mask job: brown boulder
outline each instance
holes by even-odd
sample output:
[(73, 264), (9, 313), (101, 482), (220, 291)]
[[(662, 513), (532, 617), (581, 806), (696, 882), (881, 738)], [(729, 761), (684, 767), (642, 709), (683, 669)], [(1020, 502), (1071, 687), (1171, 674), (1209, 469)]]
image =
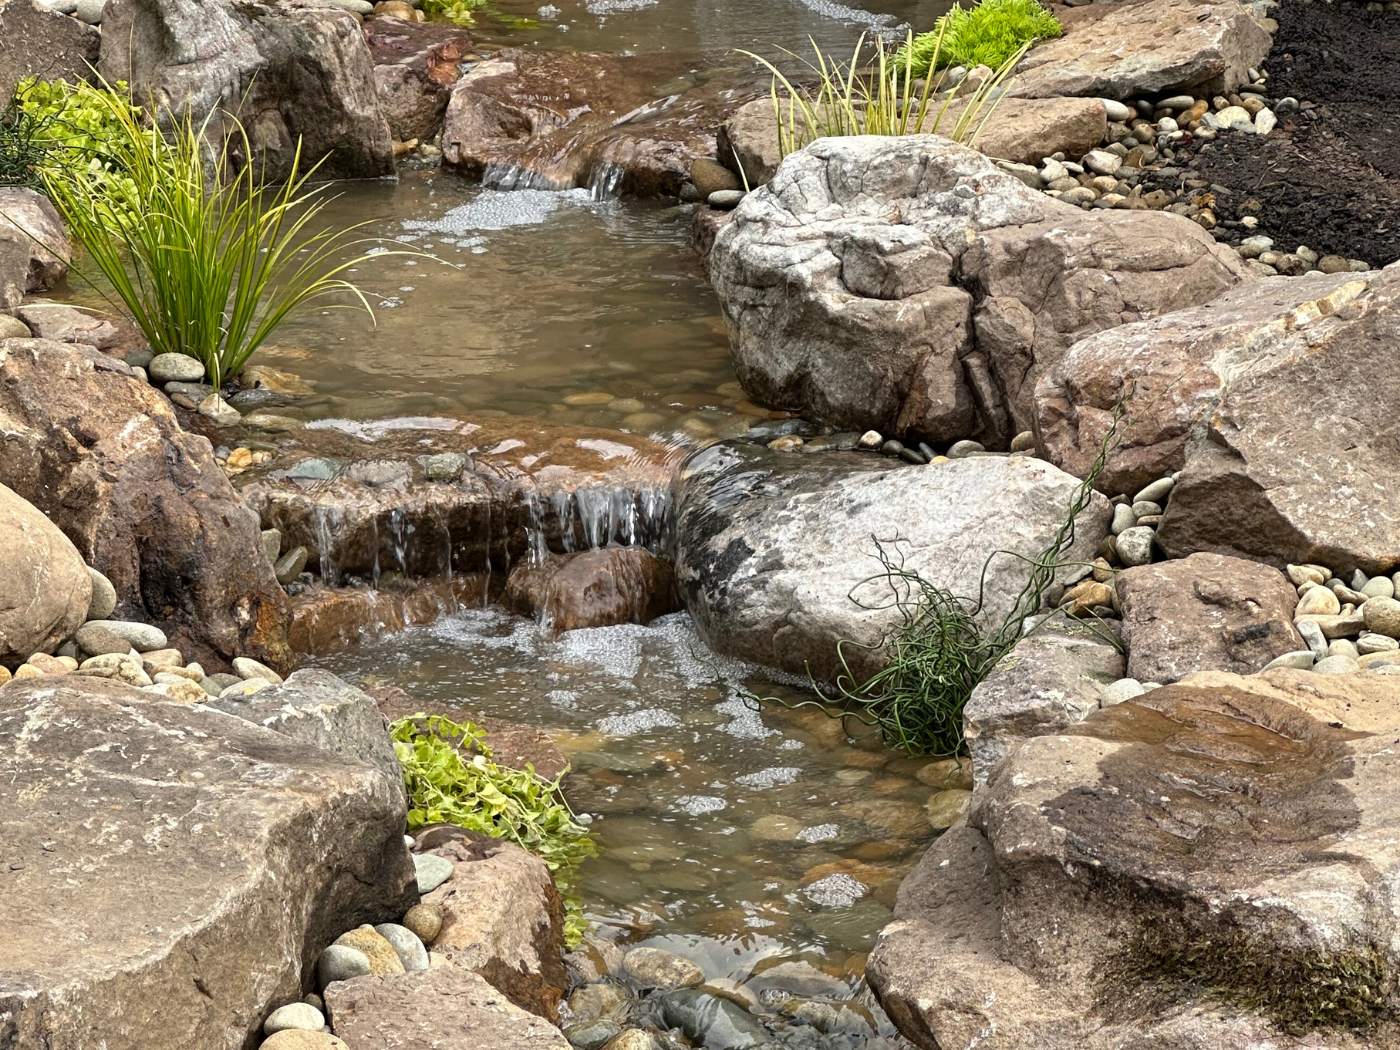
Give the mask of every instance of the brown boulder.
[(904, 1035), (927, 1050), (975, 1044), (987, 1050), (1089, 1050), (1247, 1046), (1358, 1048), (1397, 1046), (1397, 914), (1388, 890), (1400, 870), (1400, 760), (1392, 744), (1400, 727), (1400, 681), (1375, 675), (1332, 679), (1303, 671), (1273, 671), (1264, 675), (1200, 674), (1097, 713), (1061, 734), (1028, 740), (1012, 753), (974, 802), (968, 826), (943, 835), (901, 887), (893, 921), (881, 934), (867, 969), (873, 988)]
[(672, 564), (641, 547), (611, 547), (572, 555), (550, 555), (540, 565), (523, 564), (512, 571), (506, 586), (505, 603), (523, 614), (537, 616), (556, 632), (626, 623), (643, 624), (678, 609)]
[(31, 504), (0, 483), (0, 665), (18, 663), (37, 651), (47, 653), (71, 636), (84, 621), (91, 601), (92, 579), (80, 555), (65, 535)]
[(1128, 651), (1127, 675), (1145, 682), (1173, 682), (1197, 671), (1216, 670), (1252, 674), (1283, 653), (1308, 648), (1292, 623), (1298, 593), (1281, 571), (1260, 563), (1208, 553), (1198, 553), (1185, 558), (1128, 569), (1118, 574), (1115, 584), (1122, 614), (1122, 635)]
[(96, 63), (101, 36), (97, 29), (77, 19), (44, 8), (31, 0), (0, 0), (0, 99), (8, 103), (20, 81), (30, 76), (74, 82), (90, 78), (92, 65)]
[(263, 552), (257, 520), (232, 490), (207, 441), (182, 430), (169, 403), (156, 389), (126, 374), (126, 366), (82, 347), (35, 339), (0, 341), (0, 431), (5, 434), (4, 456), (0, 456), (0, 480), (41, 509), (66, 533), (84, 559), (112, 582), (118, 595), (117, 615), (158, 625), (187, 658), (211, 666), (247, 654), (277, 667), (287, 665), (286, 599)]
[(4, 685), (0, 696), (0, 839), (5, 843), (4, 952), (0, 964), (0, 1028), (10, 1047), (88, 1048), (98, 1032), (106, 1050), (243, 1050), (269, 1011), (302, 995), (303, 968), (345, 928), (399, 916), (412, 901), (413, 869), (401, 836), (406, 812), (395, 784), (380, 771), (197, 705), (174, 703), (116, 683), (72, 675)]
[(734, 111), (720, 126), (717, 136), (717, 156), (719, 161), (734, 171), (753, 189), (769, 183), (783, 159), (773, 101), (768, 96), (747, 102)]
[(518, 1007), (477, 974), (451, 966), (438, 966), (423, 972), (385, 977), (367, 976), (330, 984), (324, 996), (334, 1029), (350, 1046), (387, 1050), (539, 1050), (569, 1050), (570, 1045), (556, 1026)]
[(433, 953), (445, 956), (452, 965), (479, 974), (517, 1006), (556, 1024), (559, 1005), (568, 982), (563, 963), (563, 904), (544, 860), (514, 845), (496, 840), (474, 841), (464, 837), (438, 846), (432, 851), (455, 862), (453, 876), (422, 899), (424, 903), (440, 907), (444, 913), (444, 925), (433, 945)]
[(380, 103), (393, 138), (400, 141), (429, 139), (441, 128), (451, 89), (459, 79), (461, 62), (471, 47), (470, 37), (458, 27), (444, 22), (420, 23), (392, 17), (379, 17), (367, 21), (364, 29), (374, 65), (374, 77)]

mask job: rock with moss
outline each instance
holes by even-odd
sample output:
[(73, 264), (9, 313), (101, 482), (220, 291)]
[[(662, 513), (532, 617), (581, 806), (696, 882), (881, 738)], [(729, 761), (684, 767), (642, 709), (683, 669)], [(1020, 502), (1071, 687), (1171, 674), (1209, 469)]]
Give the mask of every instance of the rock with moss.
[(1106, 1050), (1111, 1047), (1325, 1046), (1342, 1050), (1397, 1045), (1399, 913), (1388, 889), (1400, 875), (1400, 756), (1392, 746), (1400, 723), (1400, 680), (1372, 675), (1330, 679), (1294, 669), (1250, 676), (1207, 671), (1101, 711), (1061, 733), (1028, 740), (1009, 756), (978, 795), (967, 825), (943, 835), (901, 887), (894, 921), (883, 931), (869, 962), (868, 976), (894, 1022), (925, 1050), (973, 1044), (989, 1049)]

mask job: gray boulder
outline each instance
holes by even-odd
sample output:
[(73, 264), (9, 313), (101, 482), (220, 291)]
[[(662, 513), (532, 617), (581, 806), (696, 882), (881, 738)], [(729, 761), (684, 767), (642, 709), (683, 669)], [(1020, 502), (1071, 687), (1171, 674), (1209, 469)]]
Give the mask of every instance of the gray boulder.
[(1031, 189), (978, 153), (936, 136), (826, 138), (787, 158), (769, 185), (745, 197), (715, 241), (708, 267), (730, 329), (730, 342), (740, 380), (756, 399), (838, 427), (917, 435), (941, 443), (973, 435), (1002, 443), (1031, 424), (1034, 382), (1076, 339), (1100, 330), (1210, 300), (1244, 278), (1243, 262), (1193, 222), (1164, 212), (1082, 210)]
[(71, 637), (85, 620), (92, 593), (92, 578), (81, 556), (68, 538), (41, 511), (0, 483), (0, 665), (20, 662), (36, 652), (50, 653), (56, 645)]
[(48, 289), (59, 282), (67, 273), (73, 253), (63, 222), (46, 196), (24, 187), (0, 187), (0, 313), (14, 312), (26, 294)]
[(1400, 723), (1400, 682), (1365, 675), (1333, 680), (1304, 671), (1273, 671), (1264, 675), (1200, 674), (1103, 710), (1059, 734), (1028, 740), (1011, 754), (976, 798), (967, 827), (945, 833), (901, 886), (892, 923), (881, 933), (866, 972), (886, 1011), (909, 1039), (926, 1050), (975, 1045), (986, 1050), (1135, 1050), (1235, 1046), (1326, 1047), (1344, 1050), (1397, 1045), (1397, 912), (1388, 889), (1400, 873), (1400, 755), (1392, 746)]
[[(880, 666), (883, 657), (874, 649), (900, 616), (877, 555), (877, 540), (907, 568), (959, 595), (975, 599), (987, 560), (997, 551), (1039, 555), (1065, 520), (1077, 480), (1037, 460), (1017, 457), (977, 457), (928, 466), (908, 466), (889, 459), (855, 453), (777, 453), (755, 445), (718, 444), (691, 458), (678, 480), (676, 571), (681, 594), (701, 633), (717, 651), (829, 681), (841, 670), (836, 647), (842, 640), (853, 670), (865, 672)], [(1028, 573), (1024, 561), (999, 554), (987, 568), (980, 620), (997, 626), (1015, 603)], [(1078, 520), (1074, 542), (1064, 561), (1086, 563), (1107, 529), (1108, 503), (1096, 497)]]
[(10, 1046), (88, 1047), (97, 1032), (107, 1050), (242, 1050), (273, 1008), (301, 997), (303, 968), (345, 928), (398, 916), (411, 902), (412, 867), (401, 836), (406, 812), (395, 784), (382, 772), (194, 705), (167, 702), (117, 683), (71, 676), (12, 682), (0, 690), (0, 829), (7, 853), (5, 902), (0, 907), (7, 945), (0, 966), (0, 1012)]
[(287, 174), (299, 138), (303, 148), (303, 167), (326, 157), (319, 174), (330, 177), (380, 177), (394, 172), (391, 134), (376, 93), (373, 63), (359, 19), (344, 9), (297, 0), (275, 4), (252, 0), (111, 0), (104, 14), (100, 70), (109, 80), (128, 79), (137, 98), (152, 98), (198, 119), (222, 110), (241, 116), (256, 156), (244, 159), (265, 167), (270, 179)]

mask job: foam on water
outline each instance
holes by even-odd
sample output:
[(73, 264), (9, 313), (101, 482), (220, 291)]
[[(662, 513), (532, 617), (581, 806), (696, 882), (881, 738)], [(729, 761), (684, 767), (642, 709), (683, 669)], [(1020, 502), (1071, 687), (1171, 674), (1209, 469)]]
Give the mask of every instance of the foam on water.
[(726, 808), (728, 804), (725, 799), (716, 796), (696, 795), (679, 796), (675, 801), (677, 809), (688, 815), (695, 816), (722, 811)]
[(870, 891), (868, 886), (846, 873), (836, 873), (817, 880), (803, 888), (802, 894), (816, 904), (823, 907), (850, 907), (863, 898)]
[(462, 239), (481, 231), (497, 231), (515, 227), (544, 224), (563, 208), (589, 205), (593, 198), (588, 190), (513, 189), (509, 190), (484, 190), (474, 200), (450, 209), (436, 219), (410, 219), (402, 221), (402, 228), (411, 233), (442, 234)]
[(794, 767), (771, 767), (757, 772), (736, 777), (734, 782), (742, 786), (761, 789), (792, 784), (797, 780), (801, 773), (801, 769)]
[(598, 721), (598, 730), (606, 735), (616, 737), (629, 737), (660, 728), (679, 727), (681, 720), (669, 712), (654, 707), (606, 717)]

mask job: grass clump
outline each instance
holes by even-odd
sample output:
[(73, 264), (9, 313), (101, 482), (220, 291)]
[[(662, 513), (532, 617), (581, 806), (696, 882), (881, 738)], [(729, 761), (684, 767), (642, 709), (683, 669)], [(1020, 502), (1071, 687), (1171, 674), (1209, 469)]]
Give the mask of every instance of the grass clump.
[(373, 316), (363, 292), (342, 275), (368, 257), (345, 258), (358, 226), (335, 230), (314, 227), (327, 200), (326, 186), (309, 183), (319, 164), (304, 165), (298, 143), (287, 181), (274, 186), (263, 180), (249, 163), (234, 172), (233, 156), (254, 156), (247, 134), (235, 119), (224, 117), (231, 130), (219, 145), (210, 141), (211, 120), (170, 117), (168, 134), (158, 133), (126, 99), (108, 88), (82, 85), (75, 88), (82, 105), (104, 123), (103, 162), (122, 174), (119, 191), (110, 179), (58, 164), (41, 167), (43, 186), (104, 283), (92, 282), (112, 306), (128, 314), (156, 353), (180, 352), (200, 359), (214, 387), (239, 374), (251, 356), (290, 315), (313, 302), (346, 296)]
[(999, 68), (1014, 55), (1022, 53), (1037, 41), (1060, 36), (1064, 30), (1058, 19), (1037, 0), (982, 0), (971, 7), (956, 6), (938, 19), (933, 30), (912, 38), (899, 53), (896, 60), (909, 62), (915, 75), (923, 75), (932, 70), (954, 66)]
[(495, 762), (484, 731), (473, 723), (459, 723), (443, 716), (419, 714), (393, 722), (389, 732), (403, 770), (409, 800), (408, 825), (410, 831), (432, 824), (448, 823), (496, 838), (506, 839), (540, 856), (553, 874), (565, 903), (565, 941), (570, 948), (576, 947), (586, 930), (577, 884), (580, 865), (598, 852), (589, 831), (575, 816), (561, 793), (560, 779), (544, 780), (529, 765), (523, 770), (510, 769)]
[(458, 25), (467, 26), (474, 24), (474, 11), (484, 6), (488, 0), (423, 0), (421, 8), (426, 15), (441, 17)]
[[(814, 57), (795, 83), (771, 62), (751, 52), (741, 52), (759, 63), (772, 74), (771, 94), (781, 153), (784, 157), (823, 137), (858, 135), (902, 136), (913, 134), (939, 134), (965, 145), (973, 145), (984, 124), (995, 112), (1001, 84), (1010, 74), (1026, 49), (1016, 50), (999, 64), (993, 75), (966, 91), (946, 82), (943, 74), (935, 74), (933, 65), (918, 70), (913, 58), (914, 37), (910, 36), (896, 53), (878, 36), (870, 45), (862, 35), (848, 61), (830, 58), (813, 42)], [(932, 47), (936, 56), (945, 31), (935, 31)], [(960, 103), (953, 120), (946, 119), (954, 102)]]

